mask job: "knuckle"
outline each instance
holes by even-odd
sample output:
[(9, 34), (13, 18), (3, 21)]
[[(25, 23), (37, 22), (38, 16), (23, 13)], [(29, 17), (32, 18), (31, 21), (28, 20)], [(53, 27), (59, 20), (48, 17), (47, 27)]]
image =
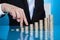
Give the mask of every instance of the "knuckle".
[(21, 9), (22, 12), (25, 10)]

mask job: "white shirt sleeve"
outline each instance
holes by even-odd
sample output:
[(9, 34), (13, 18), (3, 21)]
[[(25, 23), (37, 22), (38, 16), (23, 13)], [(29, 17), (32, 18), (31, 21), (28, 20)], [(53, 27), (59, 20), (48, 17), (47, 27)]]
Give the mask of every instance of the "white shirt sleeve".
[(5, 14), (2, 10), (1, 7), (1, 3), (0, 5), (0, 17)]

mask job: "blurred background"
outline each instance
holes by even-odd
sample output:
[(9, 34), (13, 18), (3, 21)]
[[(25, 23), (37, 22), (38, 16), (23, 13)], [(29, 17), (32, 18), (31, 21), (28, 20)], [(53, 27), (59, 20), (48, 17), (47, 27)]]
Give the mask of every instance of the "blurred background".
[[(45, 7), (44, 5), (46, 13), (46, 14), (49, 13), (53, 14), (54, 18), (54, 40), (60, 40), (60, 30), (59, 32), (60, 28), (60, 0), (44, 0)], [(0, 39), (7, 39), (9, 28), (9, 19), (7, 13), (4, 17), (0, 18)], [(46, 8), (46, 4), (50, 4), (49, 5), (48, 9)], [(47, 11), (48, 10), (50, 11)]]

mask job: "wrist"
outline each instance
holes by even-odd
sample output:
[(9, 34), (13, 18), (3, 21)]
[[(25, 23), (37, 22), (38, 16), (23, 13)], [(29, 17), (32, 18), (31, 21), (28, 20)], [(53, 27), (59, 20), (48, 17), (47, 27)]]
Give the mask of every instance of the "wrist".
[(4, 12), (6, 12), (5, 6), (7, 5), (4, 3), (2, 3), (1, 6), (1, 10)]
[(0, 17), (5, 14), (2, 10), (2, 4), (0, 4)]

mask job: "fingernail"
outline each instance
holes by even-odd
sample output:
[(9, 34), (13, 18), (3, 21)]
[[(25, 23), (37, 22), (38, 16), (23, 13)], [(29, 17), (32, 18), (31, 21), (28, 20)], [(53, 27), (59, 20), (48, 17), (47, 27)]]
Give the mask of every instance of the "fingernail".
[(25, 24), (28, 25), (28, 24), (29, 23)]
[(19, 22), (21, 21), (17, 19), (18, 23)]

